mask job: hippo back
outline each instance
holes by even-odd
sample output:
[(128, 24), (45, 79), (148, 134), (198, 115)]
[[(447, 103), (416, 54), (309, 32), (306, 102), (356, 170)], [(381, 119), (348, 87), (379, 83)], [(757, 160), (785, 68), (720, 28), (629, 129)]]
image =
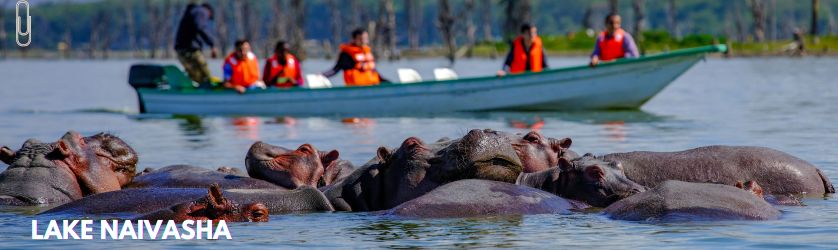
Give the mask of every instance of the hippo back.
[(706, 183), (693, 183), (677, 181), (666, 181), (655, 188), (632, 196), (614, 203), (605, 209), (605, 214), (614, 219), (637, 221), (647, 220), (662, 221), (718, 220), (770, 220), (779, 218), (780, 212), (765, 201), (752, 193), (732, 186)]
[(494, 216), (532, 214), (562, 214), (585, 207), (582, 203), (570, 201), (538, 189), (501, 182), (471, 179), (456, 181), (439, 187), (424, 195), (388, 210), (387, 214), (400, 216), (430, 218)]
[(218, 184), (222, 187), (228, 189), (284, 189), (284, 188), (266, 181), (239, 175), (234, 173), (227, 173), (195, 166), (183, 165), (174, 165), (140, 175), (134, 178), (133, 182), (129, 183), (125, 188), (205, 188), (213, 184)]

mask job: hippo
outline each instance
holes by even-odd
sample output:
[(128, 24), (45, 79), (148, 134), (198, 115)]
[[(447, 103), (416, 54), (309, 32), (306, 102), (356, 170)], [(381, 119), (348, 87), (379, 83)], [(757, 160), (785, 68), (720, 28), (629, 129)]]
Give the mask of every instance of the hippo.
[[(281, 147), (272, 145), (262, 142), (256, 142), (250, 148), (245, 159), (247, 172), (251, 177), (268, 181), (278, 185), (289, 189), (293, 189), (302, 186), (306, 186), (317, 187), (323, 176), (326, 169), (324, 166), (328, 166), (339, 157), (338, 151), (334, 150), (327, 152), (319, 152), (314, 147), (309, 144), (304, 144), (294, 151)], [(336, 171), (339, 173), (340, 169), (332, 169), (330, 175), (334, 175)]]
[(621, 200), (614, 203), (604, 209), (604, 214), (613, 219), (635, 221), (653, 221), (662, 222), (704, 220), (774, 220), (780, 218), (781, 212), (759, 197), (750, 192), (728, 185), (708, 183), (695, 183), (670, 180), (664, 182), (652, 189)]
[[(98, 216), (108, 218), (117, 217), (127, 219), (165, 209), (170, 209), (185, 202), (194, 201), (207, 196), (207, 188), (140, 188), (138, 189), (125, 189), (117, 191), (93, 195), (45, 211), (40, 215), (56, 215), (64, 217), (72, 216), (85, 217), (93, 217)], [(261, 203), (273, 214), (279, 214), (297, 212), (335, 211), (322, 192), (314, 188), (305, 186), (294, 190), (266, 189), (223, 189), (224, 196), (241, 204)]]
[(415, 137), (407, 138), (396, 150), (380, 147), (377, 151), (377, 155), (369, 162), (359, 168), (342, 181), (328, 187), (323, 191), (337, 211), (374, 211), (390, 209), (398, 205), (423, 195), (438, 187), (450, 182), (466, 179), (480, 179), (514, 183), (523, 170), (523, 166), (514, 149), (503, 134), (492, 130), (475, 130), (470, 131), (460, 139), (439, 141), (430, 145)]
[(557, 139), (545, 137), (536, 131), (532, 131), (526, 134), (516, 134), (506, 133), (506, 137), (515, 149), (524, 167), (523, 172), (529, 173), (542, 171), (558, 165), (558, 159), (562, 157), (569, 159), (574, 159), (579, 158), (578, 154), (569, 149), (572, 143), (571, 138)]
[(571, 161), (563, 157), (558, 159), (558, 166), (550, 169), (534, 173), (521, 173), (515, 184), (541, 189), (565, 198), (582, 201), (592, 206), (599, 207), (605, 207), (619, 200), (644, 191), (646, 187), (627, 179), (619, 163), (600, 160), (590, 155), (586, 155)]
[(7, 147), (0, 148), (0, 160), (9, 165), (7, 169), (0, 174), (0, 205), (56, 205), (80, 199), (88, 195), (118, 190), (133, 180), (138, 159), (134, 150), (118, 137), (104, 133), (83, 137), (77, 132), (69, 131), (55, 143), (45, 143), (32, 139), (26, 141), (18, 151), (13, 151)]
[(766, 193), (778, 195), (822, 195), (835, 192), (832, 183), (818, 168), (803, 160), (783, 152), (765, 147), (737, 146), (707, 146), (678, 152), (648, 152), (644, 151), (624, 153), (615, 153), (602, 156), (604, 160), (620, 162), (624, 168), (625, 173), (628, 178), (642, 185), (651, 187), (659, 184), (667, 180), (677, 180), (691, 182), (709, 182), (733, 185), (738, 181), (745, 180), (757, 181), (764, 188)]
[(802, 202), (797, 197), (790, 195), (777, 195), (765, 194), (764, 190), (757, 182), (753, 181), (745, 181), (744, 183), (740, 181), (733, 186), (748, 191), (752, 193), (758, 197), (763, 198), (767, 202), (773, 205), (790, 206), (803, 206)]
[(183, 165), (174, 165), (151, 171), (138, 176), (132, 182), (125, 186), (125, 188), (202, 188), (213, 184), (217, 184), (229, 189), (287, 189), (266, 181), (248, 177), (244, 177), (236, 174), (229, 174), (230, 171), (226, 170), (223, 172), (195, 166)]
[(501, 182), (471, 179), (456, 181), (443, 185), (424, 195), (401, 204), (389, 210), (384, 214), (405, 217), (428, 218), (442, 218), (519, 215), (530, 214), (567, 214), (572, 211), (588, 208), (584, 203), (567, 200), (544, 191), (533, 188)]
[(207, 220), (215, 222), (222, 220), (229, 222), (267, 222), (269, 219), (269, 210), (263, 203), (253, 203), (241, 205), (224, 197), (221, 189), (219, 185), (215, 184), (210, 187), (207, 195), (196, 200), (182, 203), (133, 218), (133, 220), (148, 220), (152, 221), (161, 220), (173, 220), (178, 223), (188, 220)]
[[(323, 175), (318, 183), (318, 188), (324, 188), (339, 182), (351, 175), (357, 168), (349, 161), (341, 159), (337, 159), (328, 163), (324, 162), (325, 168)], [(321, 159), (323, 159), (322, 152), (321, 150)]]

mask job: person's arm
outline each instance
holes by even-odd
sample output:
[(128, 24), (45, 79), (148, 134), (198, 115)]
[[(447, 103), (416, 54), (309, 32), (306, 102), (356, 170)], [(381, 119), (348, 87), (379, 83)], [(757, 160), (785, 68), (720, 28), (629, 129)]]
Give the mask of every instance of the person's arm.
[(223, 78), (225, 83), (231, 82), (230, 81), (232, 77), (232, 65), (229, 65), (231, 64), (225, 62), (224, 66), (223, 67)]
[(322, 74), (327, 77), (331, 77), (335, 75), (342, 70), (350, 69), (355, 67), (355, 61), (351, 57), (349, 54), (342, 52), (339, 55), (338, 60), (334, 67), (328, 71), (327, 71), (323, 73)]
[(212, 30), (210, 26), (210, 21), (209, 12), (201, 7), (201, 11), (195, 11), (194, 20), (195, 25), (196, 23), (196, 33), (205, 44), (210, 47), (214, 49), (214, 40), (212, 36)]
[(637, 46), (634, 41), (633, 37), (628, 33), (624, 33), (624, 39), (623, 48), (625, 52), (625, 58), (635, 58), (640, 56), (639, 53)]
[(513, 59), (514, 45), (514, 41), (509, 43), (509, 50), (502, 66), (502, 69), (497, 72), (498, 76), (502, 76), (508, 74), (510, 71), (511, 64)]
[(266, 60), (263, 69), (263, 81), (266, 85), (271, 86), (275, 84), (276, 83), (275, 79), (274, 81), (271, 81), (270, 77), (271, 69), (271, 65), (270, 60)]
[(301, 66), (299, 62), (299, 60), (294, 60), (295, 66), (297, 70), (297, 74), (295, 78), (296, 82), (296, 86), (303, 86), (304, 82), (303, 81), (303, 75)]
[(589, 65), (593, 67), (597, 65), (599, 62), (599, 58), (601, 51), (599, 45), (602, 38), (603, 40), (603, 36), (599, 35), (601, 36), (597, 36), (597, 39), (595, 40), (595, 44), (593, 52), (591, 54), (590, 59), (590, 63)]

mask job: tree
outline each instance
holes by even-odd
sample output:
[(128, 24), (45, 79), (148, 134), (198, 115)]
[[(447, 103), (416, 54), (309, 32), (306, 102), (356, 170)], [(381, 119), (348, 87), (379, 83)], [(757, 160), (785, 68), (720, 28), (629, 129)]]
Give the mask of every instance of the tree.
[(226, 51), (229, 47), (229, 28), (227, 24), (227, 12), (229, 9), (229, 4), (228, 0), (218, 0), (216, 6), (215, 6), (213, 15), (215, 15), (214, 19), (216, 24), (216, 44), (219, 51), (222, 57), (226, 55)]
[(473, 55), (473, 49), (476, 44), (476, 27), (473, 18), (473, 14), (476, 8), (474, 0), (465, 0), (464, 5), (465, 7), (462, 14), (460, 15), (464, 21), (465, 25), (466, 39), (466, 43), (468, 47), (466, 56), (470, 59)]
[(678, 28), (677, 11), (675, 0), (669, 0), (668, 2), (667, 17), (667, 22), (669, 29), (670, 34), (678, 39), (682, 38)]
[(420, 27), (421, 23), (422, 11), (420, 3), (419, 5), (419, 0), (405, 0), (405, 15), (406, 15), (408, 39), (409, 48), (414, 49), (418, 49), (420, 41), (419, 32)]
[(447, 50), (446, 58), (453, 64), (456, 58), (456, 40), (453, 33), (453, 29), (455, 21), (451, 11), (451, 8), (447, 0), (439, 0), (438, 22), (438, 26), (442, 35), (442, 38), (446, 46)]
[(506, 19), (504, 27), (504, 35), (507, 40), (511, 40), (518, 32), (518, 30), (522, 24), (531, 22), (531, 6), (529, 0), (505, 0), (506, 4)]
[(134, 54), (138, 51), (136, 35), (136, 26), (135, 22), (133, 1), (123, 1), (122, 4), (125, 22), (125, 31), (127, 34), (128, 43), (128, 47), (132, 57), (136, 57), (138, 55)]
[(493, 40), (492, 29), (492, 0), (481, 0), (481, 18), (483, 38), (484, 41), (489, 41)]
[(818, 18), (819, 4), (819, 0), (812, 0), (811, 13), (811, 23), (810, 34), (815, 37), (818, 33)]
[[(329, 4), (331, 20), (331, 26), (332, 36), (331, 40), (332, 45), (337, 45), (341, 43), (344, 30), (342, 26), (342, 22), (343, 18), (341, 14), (341, 0), (329, 0)], [(327, 52), (331, 54), (331, 51)]]
[(396, 22), (394, 6), (392, 0), (379, 0), (379, 16), (378, 23), (376, 26), (376, 34), (375, 39), (377, 43), (376, 49), (381, 52), (380, 54), (387, 58), (392, 60), (397, 58), (396, 43), (396, 35), (395, 31), (396, 27)]
[(306, 55), (304, 48), (305, 32), (305, 20), (306, 12), (305, 5), (302, 0), (291, 0), (290, 8), (291, 8), (293, 15), (288, 15), (293, 17), (293, 25), (291, 25), (291, 42), (290, 40), (291, 49), (297, 53), (297, 57), (301, 60), (304, 60)]
[(634, 14), (634, 19), (633, 34), (636, 39), (638, 44), (642, 47), (642, 43), (644, 39), (643, 34), (645, 22), (645, 0), (634, 0), (632, 3)]
[(765, 40), (765, 3), (761, 0), (747, 0), (752, 12), (753, 18), (753, 27), (754, 37), (757, 42), (761, 42)]
[(619, 0), (609, 0), (609, 9), (610, 13), (619, 13)]

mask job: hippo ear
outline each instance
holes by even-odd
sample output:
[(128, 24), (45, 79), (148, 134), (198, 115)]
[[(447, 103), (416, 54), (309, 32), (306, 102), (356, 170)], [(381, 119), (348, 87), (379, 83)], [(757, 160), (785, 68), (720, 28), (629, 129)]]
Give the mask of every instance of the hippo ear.
[(219, 184), (212, 184), (209, 189), (208, 196), (210, 204), (214, 207), (218, 207), (223, 205), (225, 200)]
[(377, 157), (378, 157), (380, 162), (387, 162), (392, 155), (392, 151), (391, 153), (390, 150), (385, 147), (379, 147), (377, 150)]
[(69, 143), (64, 140), (59, 140), (57, 144), (57, 149), (60, 153), (62, 156), (67, 157), (71, 155), (72, 155), (73, 151), (72, 147)]
[(336, 150), (332, 150), (327, 152), (323, 151), (320, 151), (319, 154), (322, 165), (325, 167), (329, 166), (330, 164), (339, 159), (339, 152)]
[(587, 167), (584, 172), (585, 172), (585, 176), (590, 180), (597, 181), (605, 179), (605, 171), (600, 166), (594, 165), (593, 166)]
[(558, 165), (561, 171), (569, 171), (573, 169), (573, 165), (570, 161), (563, 157), (560, 157), (558, 161)]
[(12, 165), (12, 161), (16, 153), (9, 148), (5, 146), (4, 145), (1, 149), (0, 147), (0, 160), (8, 165)]
[(570, 138), (564, 138), (562, 139), (551, 139), (551, 148), (552, 146), (554, 150), (558, 151), (561, 149), (567, 149), (571, 147), (572, 141)]

